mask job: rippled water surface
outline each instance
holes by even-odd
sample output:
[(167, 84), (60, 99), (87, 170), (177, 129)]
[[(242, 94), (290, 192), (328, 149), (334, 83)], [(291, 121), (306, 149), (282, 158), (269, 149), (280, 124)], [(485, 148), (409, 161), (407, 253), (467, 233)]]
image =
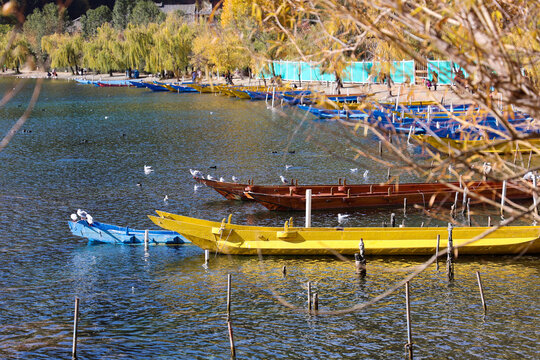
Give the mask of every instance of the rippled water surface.
[[(334, 315), (309, 315), (297, 309), (306, 309), (306, 281), (318, 292), (321, 311), (345, 310), (375, 298), (421, 264), (426, 258), (368, 258), (368, 278), (358, 279), (352, 263), (329, 257), (212, 257), (207, 271), (202, 266), (204, 255), (196, 246), (151, 247), (147, 254), (141, 246), (88, 245), (85, 240), (71, 235), (67, 225), (70, 213), (82, 207), (100, 221), (142, 228), (153, 227), (146, 217), (156, 209), (218, 220), (232, 213), (236, 223), (279, 225), (293, 215), (302, 223), (304, 214), (270, 212), (255, 204), (226, 201), (207, 187), (195, 191), (188, 169), (195, 168), (215, 176), (253, 178), (259, 183), (277, 183), (281, 174), (304, 183), (337, 182), (338, 177), (347, 177), (350, 182), (362, 182), (364, 170), (369, 169), (369, 181), (380, 182), (387, 176), (386, 169), (367, 160), (358, 165), (347, 160), (354, 156), (343, 139), (337, 140), (340, 129), (333, 124), (302, 122), (302, 114), (268, 110), (264, 102), (248, 102), (215, 95), (156, 93), (134, 88), (100, 88), (59, 81), (47, 81), (29, 120), (0, 156), (0, 358), (70, 358), (74, 296), (81, 297), (78, 351), (79, 359), (159, 358), (225, 359), (230, 357), (226, 312), (227, 273), (232, 274), (232, 322), (238, 358), (261, 359), (403, 359), (407, 339), (404, 290), (400, 289), (382, 301), (358, 311)], [(456, 282), (448, 284), (443, 269), (431, 267), (411, 282), (412, 329), (415, 357), (434, 359), (526, 359), (539, 358), (539, 269), (537, 256), (520, 257), (459, 257), (456, 263)], [(0, 135), (5, 134), (27, 107), (35, 82), (28, 81), (21, 92), (0, 109)], [(351, 212), (350, 225), (378, 225), (389, 218), (392, 209)], [(336, 213), (316, 212), (313, 218), (313, 226), (337, 226)], [(489, 311), (484, 317), (474, 271), (481, 271)], [(415, 225), (429, 221), (411, 208), (404, 224)], [(377, 140), (359, 135), (359, 141), (376, 153)], [(14, 87), (17, 81), (2, 78), (0, 88), (2, 94)], [(484, 224), (489, 213), (479, 208), (472, 221)], [(417, 181), (411, 174), (400, 174), (400, 181)], [(146, 177), (143, 172), (145, 163), (156, 171)], [(349, 171), (358, 166), (358, 175)], [(402, 212), (394, 210), (402, 222)], [(170, 202), (162, 202), (167, 193)], [(280, 270), (286, 265), (286, 277)]]

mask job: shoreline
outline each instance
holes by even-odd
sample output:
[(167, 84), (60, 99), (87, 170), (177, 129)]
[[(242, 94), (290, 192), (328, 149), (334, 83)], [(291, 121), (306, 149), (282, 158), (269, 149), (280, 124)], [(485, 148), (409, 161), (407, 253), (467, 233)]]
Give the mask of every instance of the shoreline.
[[(390, 97), (387, 84), (372, 83), (368, 84), (362, 83), (345, 83), (341, 89), (341, 94), (345, 95), (350, 94), (372, 94), (371, 98), (378, 101), (395, 101), (399, 94), (401, 98), (412, 101), (430, 101), (449, 102), (456, 104), (468, 103), (465, 98), (460, 97), (450, 85), (439, 85), (437, 90), (429, 90), (425, 85), (419, 85), (393, 84)], [(23, 79), (33, 79), (68, 80), (73, 81), (77, 79), (100, 80), (104, 81), (123, 80), (129, 80), (125, 73), (113, 72), (113, 76), (106, 74), (100, 74), (74, 75), (70, 72), (57, 72), (57, 77), (53, 78), (47, 78), (47, 72), (31, 70), (22, 70), (20, 74), (15, 74), (14, 70), (9, 70), (0, 73), (0, 77), (11, 77)], [(335, 95), (335, 83), (321, 82), (311, 82), (303, 81), (302, 86), (298, 89), (308, 89), (322, 92), (328, 95)], [(235, 77), (233, 81), (235, 85), (241, 85), (246, 86), (265, 83), (260, 79), (252, 79)], [(149, 75), (143, 75), (138, 78), (148, 81), (163, 81), (156, 77)], [(225, 84), (225, 79), (221, 77), (214, 83), (219, 84)], [(176, 81), (176, 79), (169, 79), (165, 81)], [(293, 82), (299, 87), (299, 81)], [(208, 83), (207, 78), (201, 83)], [(184, 77), (185, 81), (191, 80)], [(284, 83), (292, 83), (290, 82), (284, 81)]]

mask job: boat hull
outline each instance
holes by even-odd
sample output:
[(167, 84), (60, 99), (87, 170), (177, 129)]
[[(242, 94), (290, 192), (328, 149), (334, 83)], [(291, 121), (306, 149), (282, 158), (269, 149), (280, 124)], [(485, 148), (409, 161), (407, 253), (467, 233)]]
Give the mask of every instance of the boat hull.
[[(76, 222), (71, 221), (67, 222), (73, 235), (79, 236), (87, 239), (92, 242), (98, 243), (121, 244), (129, 244), (131, 245), (144, 244), (145, 230), (139, 230), (96, 222), (91, 225), (82, 219)], [(163, 244), (168, 245), (177, 245), (190, 242), (186, 238), (176, 232), (167, 230), (149, 230), (149, 245)]]
[[(363, 239), (366, 255), (434, 255), (437, 243), (437, 236), (440, 236), (440, 248), (444, 249), (447, 245), (448, 230), (444, 228), (311, 228), (285, 227), (263, 227), (236, 225), (223, 222), (215, 222), (181, 216), (158, 211), (159, 217), (149, 216), (154, 223), (166, 229), (179, 232), (202, 249), (224, 254), (239, 255), (328, 255), (337, 254), (352, 255), (358, 251), (359, 241)], [(457, 247), (460, 254), (489, 255), (519, 254), (523, 253), (536, 254), (540, 253), (540, 227), (524, 226), (502, 227), (493, 231), (482, 239), (476, 240), (485, 232), (493, 229), (485, 227), (461, 227), (453, 229), (453, 245)]]

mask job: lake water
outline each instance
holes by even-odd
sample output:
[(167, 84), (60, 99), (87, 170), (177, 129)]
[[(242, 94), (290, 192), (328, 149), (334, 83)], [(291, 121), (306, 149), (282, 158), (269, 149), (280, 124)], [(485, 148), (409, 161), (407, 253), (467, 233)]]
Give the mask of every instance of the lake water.
[[(70, 358), (74, 297), (80, 297), (78, 359), (230, 359), (226, 311), (227, 274), (232, 274), (232, 323), (238, 359), (404, 359), (407, 339), (404, 292), (402, 288), (378, 303), (358, 311), (335, 315), (306, 315), (306, 281), (311, 281), (322, 311), (345, 310), (374, 298), (401, 280), (427, 258), (368, 258), (368, 276), (361, 280), (355, 275), (353, 262), (329, 257), (233, 257), (212, 255), (207, 271), (203, 268), (204, 254), (197, 246), (151, 247), (146, 254), (142, 246), (89, 245), (84, 239), (71, 236), (67, 224), (70, 214), (82, 207), (97, 220), (135, 228), (153, 227), (147, 216), (157, 209), (219, 221), (232, 212), (235, 223), (279, 226), (291, 216), (303, 223), (303, 213), (270, 212), (256, 204), (226, 201), (208, 187), (195, 190), (188, 168), (195, 168), (215, 176), (253, 178), (256, 183), (278, 183), (280, 174), (303, 183), (330, 183), (346, 176), (349, 182), (363, 182), (363, 170), (369, 170), (368, 182), (380, 182), (387, 176), (387, 169), (370, 161), (350, 162), (354, 155), (337, 125), (310, 121), (289, 109), (270, 112), (264, 102), (252, 102), (205, 94), (154, 93), (138, 88), (100, 88), (47, 79), (31, 117), (0, 156), (0, 358), (65, 359)], [(447, 283), (443, 261), (438, 272), (433, 265), (411, 282), (412, 332), (416, 359), (530, 359), (539, 357), (540, 276), (537, 256), (520, 257), (458, 257), (454, 283)], [(0, 109), (0, 136), (4, 135), (27, 107), (35, 82), (29, 79), (18, 94)], [(401, 223), (403, 212), (387, 209), (351, 212), (350, 226), (380, 225), (394, 211)], [(314, 212), (313, 226), (337, 226), (336, 212)], [(484, 316), (474, 272), (481, 271), (488, 311)], [(408, 226), (430, 221), (411, 207), (404, 223)], [(355, 139), (375, 154), (378, 141), (361, 135)], [(0, 79), (1, 94), (20, 84), (20, 80)], [(472, 221), (484, 224), (490, 212), (480, 208)], [(400, 182), (419, 180), (411, 174), (403, 173)], [(142, 166), (151, 165), (155, 171), (146, 177)], [(287, 276), (280, 272), (286, 265)]]

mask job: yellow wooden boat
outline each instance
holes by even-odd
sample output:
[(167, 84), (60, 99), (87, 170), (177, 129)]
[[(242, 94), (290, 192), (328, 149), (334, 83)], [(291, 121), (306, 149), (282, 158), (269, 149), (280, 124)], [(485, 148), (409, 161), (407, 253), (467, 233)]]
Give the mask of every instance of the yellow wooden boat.
[[(358, 251), (359, 241), (363, 238), (366, 254), (377, 255), (431, 255), (435, 253), (437, 234), (441, 239), (440, 246), (444, 249), (447, 245), (448, 230), (444, 228), (378, 228), (374, 227), (360, 228), (312, 228), (294, 227), (291, 219), (282, 227), (268, 227), (237, 225), (231, 224), (230, 219), (217, 222), (199, 219), (158, 211), (158, 216), (148, 216), (154, 223), (165, 229), (176, 231), (203, 249), (225, 254), (244, 255), (256, 255), (260, 252), (265, 255), (326, 255), (338, 253), (351, 255)], [(499, 228), (482, 239), (465, 244), (490, 228), (484, 227), (457, 227), (453, 229), (453, 244), (459, 248), (459, 254), (518, 254), (522, 253), (535, 254), (540, 253), (540, 226), (513, 226)]]
[[(483, 139), (473, 140), (458, 140), (440, 137), (442, 138), (426, 135), (415, 136), (420, 142), (424, 142), (443, 153), (449, 153), (453, 150), (465, 151), (469, 151), (477, 149), (482, 149), (481, 152), (492, 153), (503, 153), (524, 152), (528, 153), (532, 151), (535, 152), (540, 150), (540, 139), (531, 139), (524, 141), (512, 141), (502, 142), (499, 140), (487, 140)], [(490, 144), (494, 144), (491, 147)]]

